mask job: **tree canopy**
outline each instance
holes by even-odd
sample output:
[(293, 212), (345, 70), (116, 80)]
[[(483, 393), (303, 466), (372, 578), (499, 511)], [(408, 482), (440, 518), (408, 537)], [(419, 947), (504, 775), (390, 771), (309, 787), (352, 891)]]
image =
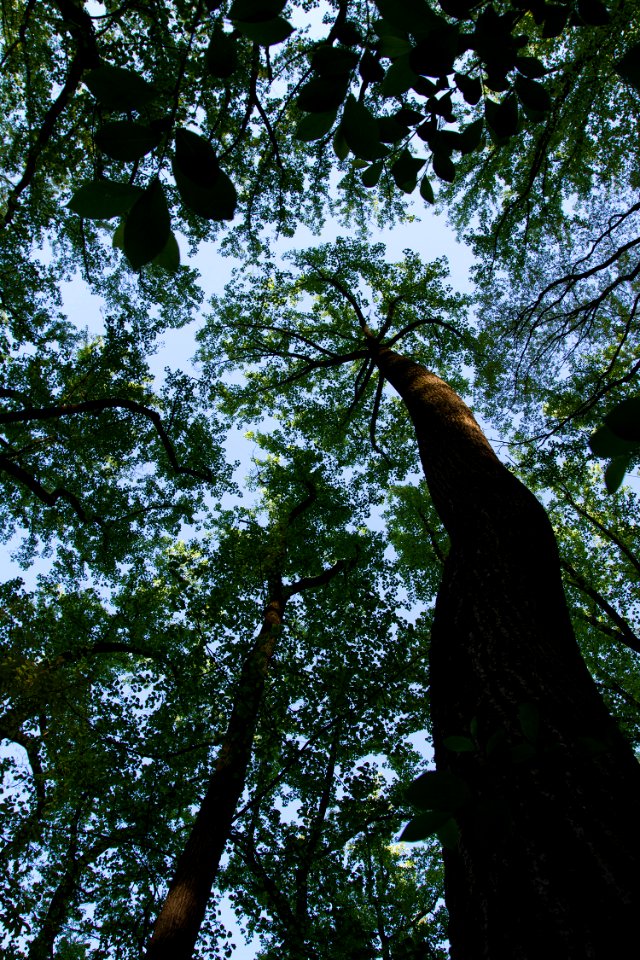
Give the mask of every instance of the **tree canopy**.
[[(0, 218), (2, 531), (15, 565), (0, 587), (2, 773), (0, 945), (8, 960), (232, 957), (228, 901), (263, 959), (392, 960), (560, 957), (606, 959), (625, 944), (640, 906), (637, 748), (640, 738), (637, 491), (633, 470), (640, 446), (638, 313), (640, 12), (633, 2), (306, 0), (112, 0), (2, 3), (2, 167)], [(444, 257), (430, 263), (409, 249), (395, 262), (367, 234), (372, 222), (400, 232), (407, 218), (435, 206), (445, 210), (476, 253), (473, 290), (453, 290)], [(162, 334), (196, 328), (196, 355), (185, 369), (156, 370)], [(328, 222), (349, 235), (282, 256), (280, 240), (305, 226), (320, 236)], [(209, 300), (191, 253), (214, 275), (224, 255), (236, 258), (232, 278)], [(227, 437), (238, 428), (252, 431), (253, 464), (234, 464)], [(83, 315), (67, 308), (68, 290), (82, 287)]]

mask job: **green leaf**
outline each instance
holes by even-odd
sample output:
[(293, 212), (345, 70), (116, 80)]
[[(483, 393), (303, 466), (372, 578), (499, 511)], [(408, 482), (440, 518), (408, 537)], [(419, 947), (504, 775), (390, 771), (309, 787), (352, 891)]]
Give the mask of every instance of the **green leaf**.
[(349, 77), (326, 78), (316, 77), (311, 80), (300, 89), (297, 100), (298, 107), (303, 111), (313, 113), (326, 113), (337, 109), (343, 102), (347, 94), (349, 83)]
[(451, 819), (451, 813), (447, 811), (438, 811), (430, 810), (419, 814), (411, 819), (400, 835), (399, 840), (403, 842), (415, 842), (423, 840), (437, 832), (447, 821)]
[(611, 429), (605, 421), (591, 436), (589, 442), (589, 447), (595, 456), (601, 458), (618, 457), (632, 454), (638, 447), (638, 442), (625, 439)]
[(160, 254), (167, 243), (170, 233), (170, 217), (163, 188), (156, 178), (142, 194), (130, 210), (126, 218), (124, 228), (124, 251), (133, 269), (139, 269)]
[(384, 68), (381, 64), (379, 58), (366, 49), (359, 64), (359, 73), (362, 79), (370, 83), (376, 83), (381, 81), (385, 77), (385, 72)]
[(433, 189), (430, 182), (426, 176), (424, 176), (421, 181), (420, 188), (420, 194), (423, 199), (428, 203), (433, 204), (435, 200)]
[(349, 147), (344, 137), (341, 125), (335, 131), (332, 143), (333, 149), (336, 156), (340, 161), (344, 161), (349, 153)]
[(526, 77), (530, 79), (539, 79), (545, 75), (547, 71), (541, 61), (534, 57), (524, 56), (515, 58), (515, 66), (518, 71)]
[(605, 485), (609, 493), (614, 493), (618, 490), (622, 483), (626, 473), (629, 468), (631, 458), (627, 456), (620, 456), (611, 460), (605, 471)]
[(387, 71), (382, 82), (381, 89), (383, 96), (388, 97), (395, 97), (400, 96), (411, 88), (416, 81), (417, 75), (410, 65), (409, 60), (409, 53), (397, 58), (391, 65)]
[(203, 138), (197, 138), (209, 147), (210, 155), (207, 150), (208, 164), (201, 163), (204, 155), (198, 146), (194, 151), (194, 141), (182, 135), (198, 136), (188, 131), (180, 130), (176, 136), (176, 153), (173, 163), (173, 173), (183, 203), (196, 214), (204, 218), (217, 221), (233, 219), (237, 202), (237, 193), (231, 180), (218, 166), (213, 149)]
[(577, 0), (577, 12), (580, 19), (586, 24), (590, 26), (596, 26), (605, 25), (609, 23), (611, 19), (610, 15), (605, 5), (599, 0)]
[(514, 86), (517, 95), (524, 107), (537, 113), (543, 113), (548, 111), (551, 107), (551, 99), (549, 94), (543, 85), (534, 80), (531, 80), (523, 76), (516, 76)]
[(108, 219), (125, 214), (142, 193), (142, 188), (123, 183), (104, 180), (97, 180), (83, 185), (74, 193), (68, 204), (69, 209), (84, 218), (91, 219)]
[(640, 442), (640, 395), (626, 399), (614, 407), (604, 418), (604, 423), (618, 436), (628, 441)]
[(338, 77), (343, 78), (349, 75), (351, 71), (358, 63), (360, 57), (355, 51), (329, 45), (322, 45), (314, 52), (311, 62), (312, 69), (323, 77)]
[(230, 77), (236, 70), (238, 66), (238, 48), (236, 38), (226, 33), (219, 26), (212, 35), (205, 57), (206, 68), (212, 76), (223, 79)]
[(311, 113), (304, 116), (299, 122), (296, 128), (294, 136), (301, 141), (309, 142), (317, 140), (329, 133), (336, 119), (337, 113), (335, 110), (324, 113)]
[(114, 249), (119, 249), (124, 250), (124, 220), (121, 220), (118, 224), (114, 231), (112, 238), (112, 245)]
[(180, 264), (180, 252), (176, 237), (171, 231), (165, 245), (161, 252), (154, 258), (153, 263), (163, 268), (174, 274), (179, 268)]
[(544, 8), (544, 19), (543, 38), (554, 38), (560, 36), (564, 31), (567, 25), (571, 8), (569, 5), (551, 4), (547, 4)]
[(394, 117), (380, 117), (378, 120), (378, 136), (381, 142), (386, 143), (395, 143), (403, 139), (409, 135), (409, 127), (403, 125)]
[(436, 833), (442, 845), (449, 849), (456, 849), (458, 845), (460, 836), (460, 832), (458, 824), (455, 818), (451, 817), (436, 829)]
[(132, 121), (124, 120), (105, 123), (96, 134), (95, 141), (100, 150), (114, 159), (122, 161), (134, 161), (140, 159), (156, 147), (160, 141), (160, 137), (147, 125)]
[(361, 179), (363, 185), (368, 188), (376, 186), (380, 178), (383, 167), (383, 161), (378, 161), (362, 172)]
[(463, 97), (468, 104), (473, 105), (477, 104), (481, 98), (482, 94), (482, 84), (479, 78), (467, 76), (467, 74), (455, 73), (454, 80)]
[(414, 157), (409, 151), (405, 149), (391, 167), (391, 173), (399, 189), (406, 193), (411, 193), (415, 188), (417, 184), (417, 175), (424, 165), (426, 161)]
[(498, 103), (489, 99), (485, 99), (485, 114), (487, 123), (497, 142), (503, 143), (516, 133), (518, 128), (518, 110), (517, 99), (512, 93)]
[(453, 182), (455, 178), (455, 166), (448, 154), (441, 152), (434, 152), (432, 159), (434, 171), (439, 178), (447, 182)]
[(88, 72), (83, 80), (91, 92), (105, 109), (122, 111), (127, 110), (138, 110), (152, 102), (158, 95), (156, 88), (133, 71), (109, 65), (103, 65)]
[(405, 793), (407, 801), (420, 809), (429, 810), (454, 811), (465, 805), (468, 801), (470, 796), (468, 787), (462, 779), (449, 771), (427, 771), (410, 784)]
[(235, 21), (235, 25), (240, 32), (249, 39), (260, 46), (269, 47), (282, 42), (288, 38), (294, 31), (293, 26), (287, 21), (280, 17), (274, 19), (256, 22), (249, 22)]
[(456, 753), (467, 752), (472, 752), (475, 750), (475, 746), (472, 740), (465, 736), (454, 735), (444, 738), (443, 742), (445, 747), (449, 750)]
[(640, 41), (627, 50), (620, 60), (615, 64), (615, 69), (619, 76), (637, 90), (640, 91)]
[(355, 156), (367, 160), (381, 159), (388, 154), (388, 150), (380, 142), (378, 125), (376, 120), (364, 105), (358, 102), (353, 95), (349, 95), (344, 108), (341, 126), (342, 133), (350, 149)]
[(271, 20), (279, 15), (283, 10), (286, 5), (286, 0), (234, 0), (228, 14), (229, 19), (250, 22), (261, 22)]
[(409, 61), (412, 68), (417, 74), (434, 77), (445, 76), (452, 72), (455, 61), (458, 55), (458, 44), (459, 30), (457, 26), (443, 22), (443, 24), (432, 31), (413, 48), (409, 55)]
[(484, 125), (484, 120), (480, 118), (474, 121), (460, 131), (457, 149), (463, 154), (467, 154), (476, 150), (481, 144), (483, 139)]
[(378, 47), (380, 56), (384, 58), (393, 59), (408, 54), (412, 48), (410, 41), (406, 38), (392, 35), (384, 35), (380, 40)]

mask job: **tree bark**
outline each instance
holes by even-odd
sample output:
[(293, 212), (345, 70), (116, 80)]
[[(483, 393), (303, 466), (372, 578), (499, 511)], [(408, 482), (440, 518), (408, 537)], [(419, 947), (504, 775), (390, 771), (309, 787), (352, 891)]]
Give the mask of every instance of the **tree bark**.
[(205, 913), (221, 857), (231, 830), (235, 810), (244, 788), (260, 706), (270, 662), (274, 652), (287, 598), (281, 582), (278, 578), (272, 585), (261, 629), (243, 663), (229, 723), (206, 793), (177, 864), (169, 891), (160, 911), (146, 955), (147, 960), (190, 960)]
[[(577, 648), (563, 592), (558, 553), (551, 525), (541, 504), (497, 458), (467, 406), (443, 380), (387, 348), (371, 345), (376, 364), (403, 399), (414, 424), (424, 472), (435, 506), (452, 540), (436, 605), (430, 652), (430, 690), (436, 765), (464, 779), (472, 799), (455, 814), (461, 835), (453, 848), (444, 850), (447, 904), (450, 915), (451, 957), (458, 960), (540, 960), (540, 956), (569, 960), (604, 960), (629, 955), (629, 944), (636, 942), (640, 899), (640, 766), (605, 707)], [(456, 753), (446, 747), (443, 740), (454, 734), (474, 738), (474, 751)]]

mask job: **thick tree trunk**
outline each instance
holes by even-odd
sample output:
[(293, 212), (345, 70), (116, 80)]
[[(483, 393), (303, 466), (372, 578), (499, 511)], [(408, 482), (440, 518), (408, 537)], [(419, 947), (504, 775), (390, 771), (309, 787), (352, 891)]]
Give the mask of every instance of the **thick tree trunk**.
[(270, 661), (273, 655), (286, 603), (285, 592), (279, 579), (272, 587), (261, 630), (243, 664), (230, 720), (206, 793), (177, 864), (173, 880), (155, 925), (146, 956), (148, 960), (190, 960), (204, 916), (222, 854), (230, 833), (235, 811), (244, 788), (259, 711)]
[[(499, 462), (467, 406), (443, 381), (417, 364), (384, 347), (374, 351), (377, 366), (402, 397), (413, 420), (425, 474), (436, 507), (451, 539), (433, 624), (430, 660), (431, 705), (437, 767), (464, 778), (472, 799), (457, 815), (461, 836), (455, 848), (445, 850), (446, 899), (450, 915), (451, 956), (457, 960), (536, 960), (542, 957), (569, 960), (603, 960), (635, 954), (640, 903), (640, 766), (606, 709), (583, 662), (574, 637), (563, 592), (556, 543), (545, 511), (533, 495)], [(475, 739), (473, 752), (454, 753), (443, 742), (454, 734)]]

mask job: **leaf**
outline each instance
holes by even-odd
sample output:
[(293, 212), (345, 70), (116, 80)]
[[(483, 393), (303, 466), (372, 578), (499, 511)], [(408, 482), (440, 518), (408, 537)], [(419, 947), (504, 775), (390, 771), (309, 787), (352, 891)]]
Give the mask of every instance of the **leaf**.
[(415, 842), (423, 840), (434, 834), (440, 828), (451, 818), (450, 812), (429, 810), (418, 814), (410, 820), (402, 832), (399, 838), (400, 842)]
[(238, 66), (238, 53), (237, 42), (235, 38), (218, 27), (214, 32), (210, 40), (205, 56), (205, 64), (208, 72), (214, 77), (224, 79), (230, 77), (236, 70)]
[(409, 151), (405, 149), (391, 167), (391, 172), (397, 186), (405, 193), (411, 193), (415, 188), (417, 184), (417, 175), (424, 165), (426, 161), (414, 157)]
[(432, 159), (434, 171), (439, 178), (447, 182), (453, 182), (455, 178), (455, 166), (449, 155), (443, 152), (434, 152)]
[(359, 58), (358, 54), (354, 51), (328, 45), (323, 45), (316, 49), (311, 60), (311, 68), (324, 77), (338, 77), (343, 78), (349, 75), (352, 69), (358, 64)]
[(411, 88), (417, 79), (417, 75), (410, 65), (409, 60), (409, 53), (397, 58), (391, 65), (387, 71), (382, 82), (381, 91), (384, 97), (395, 97), (400, 96)]
[(515, 66), (518, 71), (526, 77), (530, 79), (539, 79), (545, 75), (547, 71), (541, 61), (534, 57), (515, 57)]
[(383, 167), (383, 161), (378, 161), (362, 172), (361, 179), (363, 185), (368, 188), (376, 186), (380, 178)]
[(345, 160), (349, 153), (349, 148), (343, 134), (341, 124), (335, 131), (332, 144), (335, 155), (341, 161)]
[(396, 117), (382, 117), (378, 119), (378, 136), (381, 142), (386, 143), (396, 143), (406, 137), (410, 132), (408, 127), (403, 125), (397, 121)]
[(452, 72), (454, 63), (458, 55), (458, 43), (459, 31), (458, 27), (444, 22), (418, 43), (409, 54), (409, 62), (412, 68), (417, 74), (435, 77), (445, 76)]
[(180, 252), (176, 237), (173, 232), (170, 232), (166, 244), (160, 253), (154, 258), (153, 263), (163, 268), (172, 273), (176, 272), (180, 265)]
[(604, 422), (612, 432), (625, 440), (640, 442), (640, 396), (628, 398), (617, 405), (604, 417)]
[(156, 88), (133, 71), (105, 64), (88, 72), (84, 78), (84, 82), (102, 106), (108, 109), (121, 111), (128, 110), (138, 110), (152, 102), (158, 95)]
[(260, 46), (269, 47), (282, 42), (288, 38), (294, 31), (293, 26), (287, 21), (280, 17), (274, 19), (256, 22), (249, 22), (235, 21), (235, 25), (240, 32), (249, 39)]
[(338, 109), (345, 99), (348, 90), (349, 82), (349, 77), (327, 78), (316, 77), (311, 80), (300, 89), (297, 100), (297, 105), (302, 111), (314, 113), (324, 113)]
[(522, 76), (517, 76), (514, 83), (514, 87), (518, 97), (522, 103), (524, 107), (537, 113), (546, 113), (551, 107), (551, 99), (549, 94), (543, 85), (535, 81)]
[(631, 454), (639, 447), (636, 441), (627, 440), (621, 437), (610, 428), (606, 422), (591, 435), (589, 442), (589, 446), (593, 454), (597, 457), (602, 458), (617, 457)]
[(233, 184), (228, 175), (218, 168), (211, 180), (205, 185), (196, 181), (182, 170), (176, 158), (174, 158), (173, 171), (176, 183), (183, 203), (192, 211), (203, 218), (218, 221), (233, 219), (237, 202), (237, 193)]
[(579, 17), (586, 25), (593, 26), (607, 25), (611, 19), (610, 15), (605, 5), (599, 0), (577, 0), (577, 12)]
[(510, 94), (499, 103), (489, 99), (485, 99), (485, 114), (487, 123), (497, 142), (503, 143), (516, 133), (518, 128), (518, 107), (516, 97)]
[(457, 149), (463, 154), (467, 154), (472, 152), (478, 148), (482, 143), (484, 127), (484, 122), (482, 118), (477, 119), (464, 128), (460, 133)]
[(451, 817), (436, 829), (436, 833), (442, 845), (449, 849), (456, 849), (458, 845), (460, 836), (460, 832), (458, 824), (455, 818)]
[(170, 217), (163, 189), (159, 180), (155, 179), (142, 194), (130, 210), (126, 218), (124, 228), (124, 251), (133, 269), (139, 269), (160, 254), (167, 243), (170, 233)]
[(430, 182), (426, 176), (422, 178), (420, 186), (420, 194), (423, 199), (428, 203), (433, 204), (435, 200), (433, 189)]
[(114, 159), (122, 161), (134, 161), (140, 159), (156, 147), (160, 141), (160, 137), (147, 125), (132, 121), (125, 120), (105, 123), (96, 134), (95, 141), (100, 150)]
[(228, 14), (229, 19), (250, 22), (262, 22), (271, 20), (279, 15), (283, 10), (286, 5), (286, 0), (234, 0)]
[(554, 38), (561, 35), (565, 30), (569, 16), (570, 8), (568, 5), (560, 5), (550, 4), (544, 6), (544, 19), (543, 38)]
[(427, 771), (411, 783), (405, 792), (407, 801), (418, 808), (426, 810), (454, 811), (464, 806), (468, 801), (470, 796), (468, 787), (462, 779), (449, 771)]
[(119, 249), (124, 250), (124, 220), (121, 220), (114, 231), (112, 238), (112, 245), (114, 249)]
[(620, 456), (611, 460), (605, 471), (605, 486), (609, 493), (614, 493), (618, 490), (622, 483), (626, 473), (630, 465), (630, 457), (626, 456)]
[(385, 77), (385, 71), (378, 57), (374, 56), (370, 51), (366, 50), (363, 55), (359, 65), (359, 74), (364, 81), (371, 83), (379, 82)]
[(463, 97), (468, 104), (473, 105), (477, 104), (481, 98), (482, 94), (482, 85), (480, 79), (475, 77), (471, 77), (465, 74), (455, 73), (454, 80)]
[(128, 184), (106, 180), (98, 180), (83, 185), (74, 193), (68, 204), (69, 209), (84, 218), (91, 219), (108, 219), (126, 214), (133, 204), (141, 196), (142, 188)]
[(306, 115), (299, 121), (294, 134), (295, 138), (305, 142), (311, 142), (319, 139), (329, 133), (335, 122), (337, 114), (336, 110), (323, 113), (311, 113)]
[(456, 753), (467, 752), (472, 752), (475, 750), (475, 746), (472, 740), (465, 736), (454, 735), (444, 738), (443, 742), (445, 747), (449, 750)]
[(344, 108), (341, 126), (342, 133), (350, 149), (355, 156), (367, 160), (381, 159), (387, 155), (388, 151), (380, 142), (377, 121), (364, 105), (355, 100), (354, 96), (349, 94)]
[(637, 90), (640, 91), (640, 41), (627, 50), (620, 60), (615, 64), (615, 69), (619, 76)]

